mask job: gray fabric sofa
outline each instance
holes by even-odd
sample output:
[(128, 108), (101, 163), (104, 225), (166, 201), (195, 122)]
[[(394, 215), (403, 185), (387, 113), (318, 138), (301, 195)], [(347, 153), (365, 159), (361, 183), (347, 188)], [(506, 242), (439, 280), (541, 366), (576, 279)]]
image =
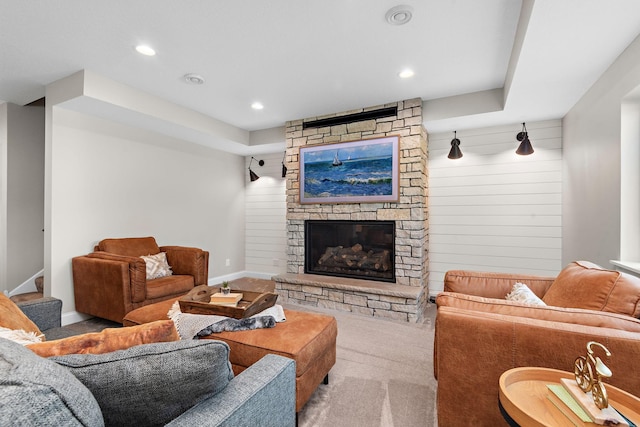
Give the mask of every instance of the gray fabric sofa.
[(225, 342), (211, 340), (171, 342), (139, 345), (126, 349), (103, 354), (78, 354), (42, 358), (19, 344), (0, 338), (0, 420), (7, 425), (34, 426), (52, 425), (115, 426), (135, 425), (139, 427), (163, 425), (178, 426), (294, 426), (296, 422), (295, 407), (295, 361), (276, 355), (268, 355), (234, 378), (229, 361), (229, 348)]
[[(26, 426), (124, 426), (133, 425), (137, 427), (167, 425), (176, 426), (294, 426), (296, 422), (295, 361), (276, 355), (267, 355), (235, 378), (229, 360), (229, 347), (225, 342), (212, 340), (168, 342), (138, 345), (122, 350), (101, 354), (74, 354), (44, 358), (19, 344), (0, 338), (0, 424)], [(36, 324), (49, 340), (63, 338), (71, 334), (61, 327), (61, 301), (55, 298), (46, 297), (18, 303), (18, 307)]]
[(48, 341), (67, 337), (73, 334), (73, 333), (61, 327), (61, 319), (62, 301), (56, 298), (50, 297), (44, 297), (15, 303), (27, 317), (32, 320), (45, 335)]

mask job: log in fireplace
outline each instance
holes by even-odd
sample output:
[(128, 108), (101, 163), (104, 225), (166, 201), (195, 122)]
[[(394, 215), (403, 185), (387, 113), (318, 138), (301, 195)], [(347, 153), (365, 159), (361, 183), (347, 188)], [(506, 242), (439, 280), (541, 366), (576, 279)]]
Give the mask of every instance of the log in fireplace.
[(395, 282), (395, 221), (319, 220), (306, 220), (305, 225), (305, 273), (391, 282)]

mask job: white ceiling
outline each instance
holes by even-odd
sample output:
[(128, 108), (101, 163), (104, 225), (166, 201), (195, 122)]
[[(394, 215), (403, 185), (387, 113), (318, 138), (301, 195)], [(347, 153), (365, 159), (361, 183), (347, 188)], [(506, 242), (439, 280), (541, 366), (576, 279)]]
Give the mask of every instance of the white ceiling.
[[(45, 85), (84, 69), (134, 87), (250, 132), (284, 125), (286, 121), (345, 111), (418, 97), (425, 101), (424, 121), (429, 133), (562, 117), (640, 32), (640, 0), (219, 0), (57, 0), (0, 0), (0, 100), (23, 105), (44, 96)], [(413, 20), (401, 27), (386, 23), (385, 12), (401, 3), (413, 8)], [(143, 57), (133, 49), (138, 43), (147, 43), (158, 51), (155, 57)], [(187, 73), (201, 74), (207, 82), (200, 86), (186, 84), (181, 77)], [(416, 72), (413, 78), (402, 80), (396, 74), (408, 66)], [(257, 112), (249, 106), (259, 100), (266, 108)]]

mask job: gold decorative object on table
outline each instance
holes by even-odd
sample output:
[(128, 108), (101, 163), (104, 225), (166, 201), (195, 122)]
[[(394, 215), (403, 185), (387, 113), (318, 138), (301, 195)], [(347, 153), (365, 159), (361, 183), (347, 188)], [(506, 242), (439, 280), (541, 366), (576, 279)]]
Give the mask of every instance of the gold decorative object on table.
[[(608, 358), (612, 353), (603, 345), (595, 341), (591, 341), (586, 344), (587, 351), (585, 356), (576, 357), (574, 364), (574, 380), (563, 378), (559, 380), (562, 386), (559, 390), (552, 386), (548, 387), (576, 414), (580, 414), (580, 408), (584, 410), (583, 414), (595, 424), (606, 425), (629, 426), (629, 424), (625, 419), (616, 409), (609, 406), (609, 397), (603, 379), (612, 377), (612, 372), (604, 363), (601, 358), (595, 355), (595, 349), (599, 347)], [(579, 408), (573, 408), (576, 403)]]
[[(604, 350), (607, 357), (611, 356), (610, 351), (603, 345), (594, 341), (587, 342), (587, 352), (586, 356), (581, 356), (576, 359), (574, 363), (574, 372), (576, 381), (581, 390), (586, 393), (591, 391), (594, 402), (599, 409), (603, 409), (608, 407), (608, 399), (606, 389), (604, 384), (601, 378), (608, 378), (612, 376), (612, 372), (602, 361), (600, 357), (594, 356), (593, 346), (597, 346)], [(595, 370), (596, 377), (593, 376)]]

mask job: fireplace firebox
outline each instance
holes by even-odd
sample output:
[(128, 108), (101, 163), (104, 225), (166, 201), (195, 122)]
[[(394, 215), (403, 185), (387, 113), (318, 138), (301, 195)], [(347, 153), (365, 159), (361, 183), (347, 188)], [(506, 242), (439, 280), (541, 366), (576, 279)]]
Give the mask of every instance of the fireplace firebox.
[(390, 282), (395, 282), (395, 221), (315, 220), (306, 220), (305, 225), (305, 273)]

